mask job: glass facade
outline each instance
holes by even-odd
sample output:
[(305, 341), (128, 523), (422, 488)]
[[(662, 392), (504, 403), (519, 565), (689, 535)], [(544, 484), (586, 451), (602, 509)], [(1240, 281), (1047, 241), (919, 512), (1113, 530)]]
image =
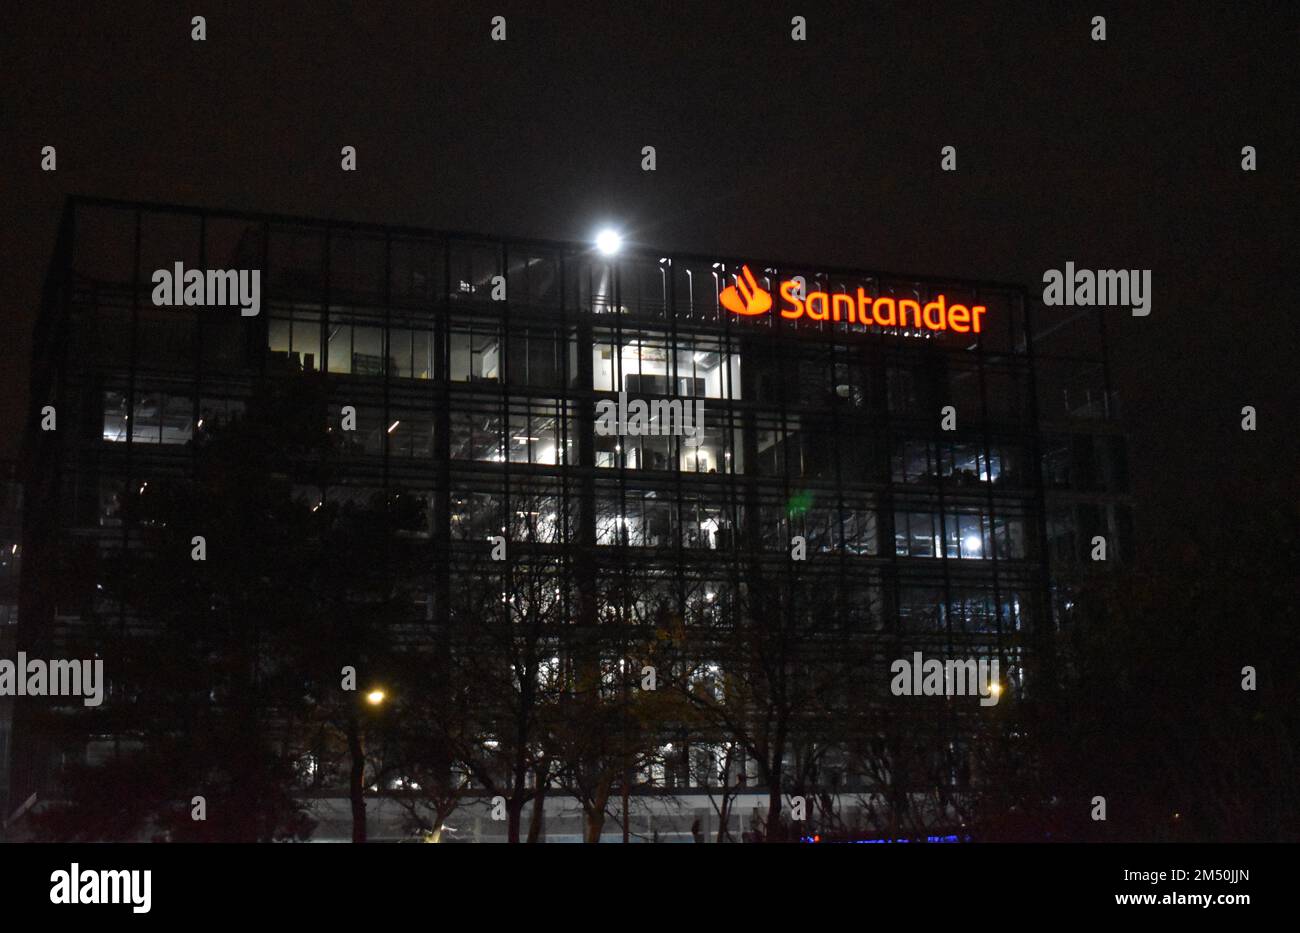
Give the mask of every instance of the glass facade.
[[(581, 244), (511, 241), (248, 215), (77, 201), (63, 230), (60, 313), (42, 335), (51, 392), (72, 400), (84, 423), (56, 440), (62, 486), (50, 494), (67, 529), (119, 529), (121, 491), (155, 476), (190, 469), (190, 446), (206, 423), (237, 417), (256, 379), (306, 373), (327, 380), (337, 429), (342, 405), (355, 408), (355, 431), (344, 431), (350, 477), (326, 496), (407, 495), (417, 501), (433, 574), (412, 625), (433, 624), (445, 613), (451, 579), (482, 569), (487, 538), (503, 534), (512, 544), (511, 559), (545, 565), (564, 607), (594, 604), (594, 618), (650, 616), (667, 606), (688, 625), (731, 611), (743, 567), (790, 574), (798, 540), (807, 548), (799, 573), (835, 594), (844, 630), (908, 645), (998, 656), (1014, 668), (1036, 627), (1051, 623), (1055, 569), (1080, 565), (1092, 534), (1109, 535), (1122, 556), (1131, 538), (1122, 433), (1113, 425), (1110, 394), (1042, 379), (1023, 292), (1014, 287), (750, 263), (759, 284), (775, 296), (781, 282), (797, 277), (832, 296), (867, 292), (921, 305), (938, 296), (988, 308), (980, 334), (846, 326), (846, 321), (737, 316), (719, 303), (742, 263), (628, 250), (612, 262)], [(151, 307), (149, 271), (178, 261), (197, 267), (262, 269), (261, 313), (251, 319), (214, 309)], [(605, 434), (598, 429), (598, 406), (639, 403), (652, 411), (648, 433)], [(697, 438), (658, 432), (669, 403), (704, 406)], [(604, 597), (638, 579), (637, 600)], [(726, 645), (702, 665), (726, 670)], [(687, 781), (694, 757), (685, 755), (677, 772)], [(1053, 374), (1071, 361), (1052, 357)]]

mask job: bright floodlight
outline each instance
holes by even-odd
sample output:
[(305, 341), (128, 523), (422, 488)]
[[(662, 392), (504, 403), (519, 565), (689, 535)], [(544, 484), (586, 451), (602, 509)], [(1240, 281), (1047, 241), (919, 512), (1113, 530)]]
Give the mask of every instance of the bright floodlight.
[(382, 703), (385, 698), (385, 694), (383, 690), (379, 689), (374, 689), (368, 693), (366, 698), (370, 704), (375, 705)]
[(621, 236), (615, 231), (611, 229), (604, 229), (596, 236), (596, 245), (599, 251), (606, 255), (612, 255), (620, 250), (622, 241)]

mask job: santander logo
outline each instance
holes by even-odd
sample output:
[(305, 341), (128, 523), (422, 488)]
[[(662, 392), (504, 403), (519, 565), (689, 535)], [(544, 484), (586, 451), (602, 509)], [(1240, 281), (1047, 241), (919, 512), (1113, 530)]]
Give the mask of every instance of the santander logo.
[[(813, 321), (827, 321), (864, 328), (870, 327), (915, 329), (933, 332), (948, 331), (980, 334), (987, 306), (976, 304), (951, 303), (943, 293), (927, 301), (914, 297), (869, 296), (860, 286), (853, 295), (845, 292), (810, 291), (806, 295), (803, 279), (788, 279), (780, 283), (779, 291), (784, 303), (778, 310), (782, 318), (793, 320), (805, 317)], [(768, 313), (773, 307), (773, 296), (760, 286), (748, 265), (742, 265), (740, 273), (735, 275), (735, 284), (727, 287), (718, 295), (720, 304), (735, 315), (756, 316)]]
[(722, 305), (733, 313), (744, 316), (753, 316), (763, 314), (772, 308), (772, 295), (760, 287), (748, 266), (744, 264), (740, 275), (736, 276), (736, 284), (725, 288), (719, 295), (719, 300)]

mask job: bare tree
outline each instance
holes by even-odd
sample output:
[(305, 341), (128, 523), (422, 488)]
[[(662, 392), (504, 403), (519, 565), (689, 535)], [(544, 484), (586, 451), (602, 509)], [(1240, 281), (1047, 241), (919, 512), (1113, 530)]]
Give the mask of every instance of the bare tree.
[(817, 577), (804, 571), (801, 562), (792, 562), (779, 573), (756, 562), (733, 570), (723, 582), (696, 585), (689, 600), (679, 688), (716, 735), (733, 740), (757, 768), (757, 778), (769, 797), (763, 832), (766, 841), (787, 839), (788, 827), (782, 816), (782, 802), (789, 773), (787, 757), (826, 725), (833, 711), (830, 702), (843, 669), (832, 639), (838, 628), (834, 590)]

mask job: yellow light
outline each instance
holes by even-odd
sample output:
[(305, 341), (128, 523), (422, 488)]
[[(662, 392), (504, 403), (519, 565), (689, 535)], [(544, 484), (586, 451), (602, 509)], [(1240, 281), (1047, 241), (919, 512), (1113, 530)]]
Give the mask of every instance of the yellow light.
[(1000, 696), (1002, 689), (1002, 685), (998, 682), (995, 681), (991, 683), (989, 688), (992, 696)]
[(369, 703), (373, 705), (379, 705), (385, 698), (385, 694), (383, 690), (379, 689), (374, 689), (367, 694), (366, 698)]

